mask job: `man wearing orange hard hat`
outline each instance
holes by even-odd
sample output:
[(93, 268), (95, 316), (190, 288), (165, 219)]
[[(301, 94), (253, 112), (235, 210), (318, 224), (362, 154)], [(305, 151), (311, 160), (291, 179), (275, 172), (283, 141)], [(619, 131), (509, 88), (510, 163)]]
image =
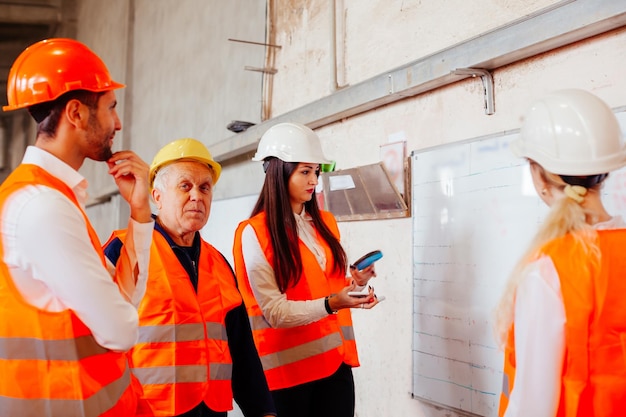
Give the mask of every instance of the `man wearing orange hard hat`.
[[(148, 195), (148, 165), (132, 151), (111, 152), (114, 136), (122, 128), (116, 109), (115, 90), (125, 86), (111, 79), (108, 69), (99, 57), (85, 45), (75, 40), (57, 38), (38, 42), (25, 49), (14, 63), (9, 74), (7, 90), (8, 104), (3, 111), (27, 109), (38, 125), (35, 144), (27, 148), (21, 164), (13, 171), (0, 187), (0, 349), (2, 357), (0, 364), (0, 411), (6, 416), (135, 416), (139, 386), (131, 374), (125, 354), (136, 342), (138, 333), (138, 316), (136, 307), (144, 295), (152, 227)], [(98, 237), (85, 213), (88, 181), (78, 172), (85, 159), (106, 162), (121, 196), (130, 205), (129, 236), (122, 258), (130, 266), (128, 275), (110, 274)]]

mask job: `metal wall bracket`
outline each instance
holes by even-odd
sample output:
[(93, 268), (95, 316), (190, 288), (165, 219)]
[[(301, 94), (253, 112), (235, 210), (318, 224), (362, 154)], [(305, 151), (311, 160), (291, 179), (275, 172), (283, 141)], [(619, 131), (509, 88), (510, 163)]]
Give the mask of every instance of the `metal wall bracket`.
[(259, 42), (250, 41), (228, 38), (228, 41), (244, 43), (256, 45), (264, 46), (281, 49), (282, 47), (283, 46), (271, 44)]
[(251, 71), (260, 72), (268, 74), (275, 74), (277, 73), (277, 69), (273, 68), (266, 68), (268, 67), (261, 68), (249, 66), (245, 66), (244, 69), (244, 70)]
[[(259, 42), (250, 41), (228, 38), (228, 41), (237, 42), (255, 45), (263, 46), (280, 49), (283, 47), (279, 45), (277, 45)], [(249, 66), (244, 66), (244, 70), (248, 71), (252, 71), (259, 72), (267, 74), (272, 74), (272, 75), (277, 73), (277, 69), (273, 68), (269, 68), (267, 67), (261, 68)]]
[(488, 70), (477, 68), (458, 68), (451, 72), (457, 75), (467, 75), (473, 77), (480, 76), (482, 80), (484, 91), (485, 112), (487, 115), (491, 115), (495, 113), (495, 109), (494, 86), (493, 78), (491, 74)]

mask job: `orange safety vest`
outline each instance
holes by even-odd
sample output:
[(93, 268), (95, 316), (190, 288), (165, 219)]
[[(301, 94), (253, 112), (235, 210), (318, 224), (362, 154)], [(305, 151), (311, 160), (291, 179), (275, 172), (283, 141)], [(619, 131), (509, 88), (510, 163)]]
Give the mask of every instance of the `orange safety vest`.
[[(623, 302), (626, 291), (626, 258), (622, 253), (626, 243), (626, 230), (598, 230), (601, 261), (599, 265), (592, 264), (580, 245), (576, 245), (572, 235), (566, 235), (547, 244), (540, 252), (552, 259), (559, 276), (566, 317), (565, 332), (565, 355), (562, 374), (561, 393), (557, 417), (615, 417), (624, 415), (626, 408), (626, 307)], [(513, 333), (511, 328), (505, 351), (504, 379), (503, 392), (501, 396), (499, 415), (504, 416), (515, 375), (515, 355)]]
[[(242, 252), (241, 235), (246, 225), (252, 225), (269, 265), (273, 265), (273, 253), (264, 212), (239, 224), (235, 234), (234, 253), (236, 274), (240, 290), (249, 315), (254, 339), (270, 390), (275, 390), (294, 386), (326, 377), (332, 375), (339, 367), (342, 362), (355, 367), (359, 364), (350, 310), (342, 309), (336, 314), (331, 314), (320, 320), (306, 325), (287, 328), (272, 328), (265, 319), (259, 306), (254, 297), (247, 274)], [(300, 240), (299, 247), (303, 264), (303, 272), (300, 280), (296, 286), (287, 290), (285, 294), (288, 300), (305, 300), (318, 299), (340, 291), (346, 284), (345, 276), (333, 271), (332, 253), (327, 244), (320, 239), (326, 254), (327, 263), (326, 270), (321, 269), (313, 253)], [(334, 217), (329, 212), (321, 212), (323, 220), (335, 236), (339, 237), (339, 231)]]
[[(183, 414), (204, 401), (212, 411), (222, 412), (232, 410), (233, 395), (231, 382), (232, 364), (225, 324), (226, 314), (242, 303), (231, 268), (223, 257), (213, 246), (202, 240), (198, 265), (198, 289), (196, 293), (187, 273), (163, 235), (155, 229), (151, 247), (149, 275), (146, 292), (139, 307), (139, 341), (129, 353), (133, 373), (143, 385), (143, 399), (150, 405), (151, 411), (143, 411), (137, 415), (154, 416), (169, 416)], [(123, 241), (126, 231), (116, 231), (108, 242), (117, 237)], [(117, 268), (124, 267), (118, 263)]]
[[(4, 416), (59, 416), (76, 417), (107, 416), (134, 416), (137, 402), (126, 357), (123, 353), (114, 352), (98, 345), (89, 329), (71, 309), (58, 312), (46, 311), (35, 307), (25, 301), (15, 286), (9, 270), (4, 260), (4, 249), (0, 240), (0, 358), (0, 413)], [(2, 210), (7, 199), (12, 193), (27, 185), (43, 185), (60, 191), (77, 206), (84, 216), (93, 249), (97, 251), (105, 265), (104, 257), (97, 235), (71, 189), (60, 180), (41, 168), (31, 164), (22, 164), (10, 174), (0, 188), (0, 210)]]

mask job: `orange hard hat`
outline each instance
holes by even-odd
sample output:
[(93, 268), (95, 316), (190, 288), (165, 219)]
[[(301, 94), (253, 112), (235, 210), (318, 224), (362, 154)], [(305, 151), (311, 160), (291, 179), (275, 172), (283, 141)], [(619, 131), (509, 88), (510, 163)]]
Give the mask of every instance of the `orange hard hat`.
[(15, 61), (9, 73), (7, 87), (8, 105), (3, 107), (3, 111), (11, 111), (54, 100), (66, 92), (77, 90), (86, 90), (94, 92), (103, 92), (125, 87), (124, 85), (116, 82), (111, 79), (109, 72), (102, 60), (85, 45), (73, 39), (59, 38), (52, 38), (35, 43), (24, 50)]

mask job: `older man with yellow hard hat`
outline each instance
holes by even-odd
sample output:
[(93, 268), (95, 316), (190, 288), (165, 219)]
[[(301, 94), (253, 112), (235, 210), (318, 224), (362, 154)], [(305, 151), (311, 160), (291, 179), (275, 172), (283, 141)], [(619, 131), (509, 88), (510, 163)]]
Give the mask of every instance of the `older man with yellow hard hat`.
[[(159, 151), (152, 162), (149, 175), (152, 195), (157, 211), (146, 294), (139, 307), (140, 325), (138, 342), (129, 354), (133, 373), (142, 383), (144, 394), (139, 416), (224, 416), (232, 409), (233, 396), (246, 417), (276, 416), (274, 406), (252, 338), (249, 321), (230, 265), (220, 252), (201, 238), (200, 231), (208, 221), (214, 187), (220, 176), (221, 167), (202, 143), (194, 139), (186, 138), (171, 142)], [(105, 255), (121, 269), (126, 267), (117, 261), (126, 231), (116, 231), (105, 246)]]

